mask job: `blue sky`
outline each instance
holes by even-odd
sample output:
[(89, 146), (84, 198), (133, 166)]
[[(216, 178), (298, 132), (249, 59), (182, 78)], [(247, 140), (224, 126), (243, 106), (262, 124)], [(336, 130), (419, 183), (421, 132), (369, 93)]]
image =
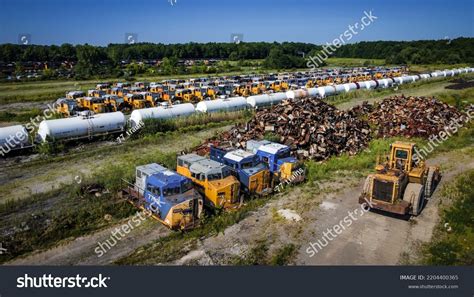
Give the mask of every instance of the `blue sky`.
[[(371, 11), (379, 19), (354, 37), (351, 42), (366, 40), (404, 40), (437, 39), (474, 36), (474, 0), (468, 0), (418, 0), (355, 0), (351, 1), (327, 0), (233, 0), (229, 1), (219, 0), (53, 0), (0, 0), (0, 43), (17, 43), (18, 34), (25, 33), (31, 34), (32, 43), (39, 44), (86, 43), (100, 45), (124, 42), (125, 33), (137, 33), (139, 41), (168, 43), (201, 42), (229, 42), (231, 33), (243, 33), (245, 41), (297, 41), (321, 44), (331, 41), (364, 16), (364, 11)], [(173, 6), (169, 1), (176, 1)]]

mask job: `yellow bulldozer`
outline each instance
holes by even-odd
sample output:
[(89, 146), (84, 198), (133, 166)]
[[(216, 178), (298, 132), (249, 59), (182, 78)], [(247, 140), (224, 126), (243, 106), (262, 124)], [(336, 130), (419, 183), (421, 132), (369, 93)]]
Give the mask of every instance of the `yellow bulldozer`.
[(425, 198), (431, 197), (441, 177), (439, 166), (427, 166), (424, 161), (420, 161), (419, 156), (416, 155), (416, 148), (414, 143), (395, 141), (390, 148), (390, 154), (382, 164), (378, 159), (375, 169), (376, 173), (368, 175), (364, 185), (363, 191), (359, 199), (360, 204), (366, 203), (368, 207), (400, 215), (419, 215), (424, 205)]

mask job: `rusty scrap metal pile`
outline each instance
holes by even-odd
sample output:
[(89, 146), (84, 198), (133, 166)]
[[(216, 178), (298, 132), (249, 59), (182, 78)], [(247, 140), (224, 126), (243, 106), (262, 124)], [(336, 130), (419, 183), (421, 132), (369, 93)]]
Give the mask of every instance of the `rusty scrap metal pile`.
[(209, 153), (209, 145), (226, 142), (231, 146), (245, 149), (247, 140), (274, 137), (276, 141), (291, 146), (293, 154), (301, 158), (318, 160), (325, 160), (331, 156), (346, 153), (353, 155), (366, 148), (372, 136), (379, 137), (404, 136), (408, 138), (413, 137), (427, 137), (437, 134), (451, 124), (455, 120), (467, 116), (453, 107), (433, 98), (417, 97), (406, 97), (402, 96), (390, 97), (372, 105), (366, 102), (347, 111), (340, 110), (335, 107), (320, 100), (312, 98), (308, 98), (292, 101), (286, 101), (272, 107), (258, 111), (246, 125), (237, 125), (227, 132), (223, 133), (216, 138), (210, 140), (194, 149), (203, 154)]
[(380, 137), (403, 136), (408, 138), (413, 137), (420, 137), (427, 138), (432, 135), (436, 135), (450, 125), (453, 120), (460, 119), (463, 114), (454, 107), (433, 98), (419, 97), (394, 96), (386, 99), (372, 106), (366, 103), (356, 107), (352, 110), (357, 114), (367, 114), (367, 118), (371, 124), (375, 125), (375, 136)]
[(299, 157), (320, 160), (326, 159), (332, 155), (338, 155), (342, 153), (348, 153), (352, 155), (365, 148), (370, 140), (370, 128), (367, 122), (359, 119), (352, 111), (342, 111), (320, 100), (308, 98), (295, 101), (286, 101), (271, 108), (258, 111), (252, 119), (243, 127), (237, 126), (222, 135), (221, 140), (229, 141), (236, 147), (245, 148), (246, 141), (252, 139), (262, 139), (270, 133), (278, 137), (279, 142), (290, 146)]

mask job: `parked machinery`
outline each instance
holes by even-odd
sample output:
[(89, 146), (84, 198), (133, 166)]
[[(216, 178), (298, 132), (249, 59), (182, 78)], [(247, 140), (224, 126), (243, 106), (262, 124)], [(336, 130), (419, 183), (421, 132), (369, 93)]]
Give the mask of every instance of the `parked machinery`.
[(199, 193), (194, 189), (191, 180), (177, 173), (155, 163), (145, 165), (136, 167), (136, 176), (134, 184), (124, 181), (127, 186), (119, 192), (121, 197), (125, 198), (134, 205), (139, 208), (148, 210), (154, 218), (170, 228), (174, 230), (185, 230), (193, 228), (197, 226), (202, 213), (203, 204), (203, 200)]
[(293, 183), (303, 182), (305, 178), (304, 170), (302, 168), (302, 164), (295, 158), (290, 156), (291, 151), (289, 146), (264, 140), (248, 140), (245, 148), (257, 155), (259, 161), (267, 164), (270, 171), (273, 175), (274, 180), (278, 182), (285, 180), (289, 180)]
[(85, 96), (86, 95), (85, 92), (81, 91), (68, 91), (70, 92), (66, 92), (66, 98), (69, 99), (77, 99)]
[(131, 93), (127, 94), (123, 97), (125, 102), (130, 108), (137, 109), (141, 109), (146, 107), (146, 103), (144, 98), (143, 97), (140, 93)]
[(105, 103), (103, 98), (91, 97), (82, 97), (77, 99), (79, 107), (83, 110), (87, 110), (91, 111), (95, 113), (103, 113), (106, 111), (105, 107)]
[(74, 115), (81, 110), (76, 100), (74, 99), (60, 98), (55, 102), (57, 112), (66, 117), (72, 116)]
[(98, 90), (107, 91), (110, 87), (111, 86), (110, 83), (100, 83), (96, 85), (96, 89)]
[(102, 90), (98, 89), (91, 89), (93, 90), (88, 90), (87, 95), (89, 97), (95, 97), (99, 98), (107, 94), (106, 93), (106, 92)]
[(391, 145), (390, 155), (386, 162), (381, 164), (377, 162), (375, 174), (370, 174), (365, 181), (363, 192), (359, 198), (359, 203), (366, 203), (369, 207), (397, 214), (404, 215), (409, 214), (414, 215), (418, 215), (421, 211), (423, 207), (425, 198), (430, 198), (440, 178), (439, 166), (426, 166), (423, 160), (417, 163), (415, 143), (410, 143), (397, 141)]
[(192, 102), (193, 100), (193, 91), (190, 89), (178, 89), (177, 91), (176, 89), (175, 95), (173, 99), (176, 100), (180, 100), (188, 102)]
[(103, 100), (104, 98), (104, 103), (106, 107), (107, 112), (114, 112), (123, 110), (127, 107), (126, 106), (124, 99), (115, 95), (111, 95), (107, 94), (109, 95), (104, 95)]
[(208, 98), (213, 99), (217, 98), (218, 93), (219, 91), (218, 87), (208, 86), (204, 86), (200, 88), (202, 93), (203, 99)]
[(240, 185), (237, 179), (231, 175), (231, 171), (229, 167), (221, 163), (193, 154), (188, 154), (177, 157), (177, 172), (191, 179), (200, 193), (205, 196), (205, 204), (212, 208), (234, 209), (239, 207), (241, 203), (239, 196), (239, 191)]
[(271, 193), (272, 189), (272, 183), (269, 169), (262, 163), (258, 161), (258, 159), (256, 155), (244, 150), (231, 148), (232, 147), (220, 145), (221, 146), (211, 146), (210, 151), (210, 159), (229, 166), (233, 175), (237, 177), (241, 185), (241, 191), (248, 196), (259, 195), (257, 196), (264, 195)]

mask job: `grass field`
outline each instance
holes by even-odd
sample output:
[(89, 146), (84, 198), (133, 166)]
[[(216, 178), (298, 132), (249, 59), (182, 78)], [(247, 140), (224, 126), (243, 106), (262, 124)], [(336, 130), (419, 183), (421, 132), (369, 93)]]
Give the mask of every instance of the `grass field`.
[(327, 62), (327, 67), (353, 67), (374, 66), (381, 66), (386, 65), (384, 59), (373, 59), (353, 58), (328, 58), (326, 62)]

